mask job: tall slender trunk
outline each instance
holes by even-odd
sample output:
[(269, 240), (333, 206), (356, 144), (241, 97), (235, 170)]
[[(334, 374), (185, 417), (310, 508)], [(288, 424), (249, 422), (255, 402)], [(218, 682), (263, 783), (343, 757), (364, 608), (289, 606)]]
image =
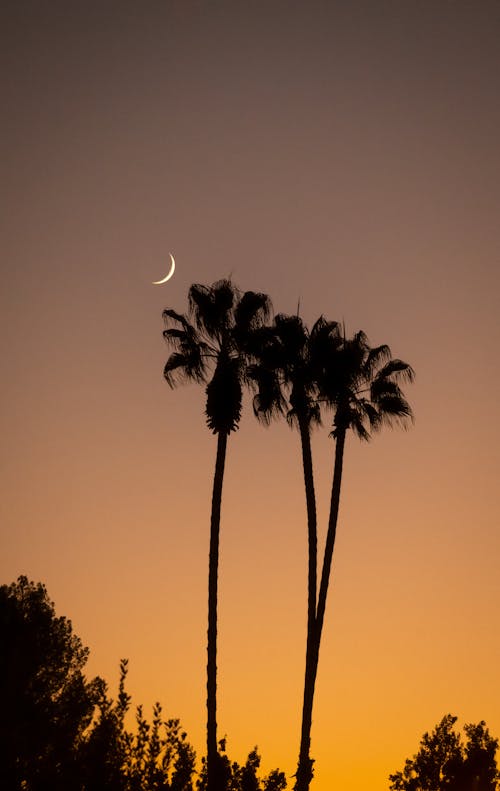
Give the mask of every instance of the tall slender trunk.
[(308, 619), (307, 623), (308, 637), (312, 635), (316, 614), (317, 578), (317, 526), (316, 505), (309, 421), (300, 417), (299, 424), (301, 443), (304, 481), (307, 511), (308, 539)]
[(309, 703), (309, 689), (307, 681), (314, 647), (314, 636), (316, 613), (317, 581), (317, 519), (309, 423), (304, 419), (299, 418), (299, 426), (301, 442), (304, 481), (307, 511), (308, 537), (308, 606), (306, 656), (302, 716), (301, 735), (297, 776), (303, 773), (308, 766), (312, 776), (312, 762), (309, 757), (311, 722), (311, 707)]
[(207, 661), (207, 791), (219, 791), (218, 774), (217, 724), (216, 711), (217, 685), (217, 610), (218, 588), (219, 536), (222, 492), (227, 442), (227, 434), (221, 431), (218, 435), (216, 461), (213, 484), (210, 532), (209, 567), (208, 602)]
[(319, 650), (326, 606), (332, 560), (336, 536), (340, 497), (346, 429), (342, 428), (338, 432), (336, 438), (334, 473), (333, 477), (331, 499), (329, 520), (320, 587), (319, 591), (316, 621), (316, 642)]
[(329, 519), (315, 623), (306, 665), (306, 672), (304, 692), (301, 747), (294, 791), (308, 791), (313, 775), (313, 761), (309, 758), (310, 736), (315, 686), (319, 659), (319, 653), (333, 553), (335, 542), (338, 517), (346, 430), (342, 429), (338, 433), (336, 439), (334, 468)]

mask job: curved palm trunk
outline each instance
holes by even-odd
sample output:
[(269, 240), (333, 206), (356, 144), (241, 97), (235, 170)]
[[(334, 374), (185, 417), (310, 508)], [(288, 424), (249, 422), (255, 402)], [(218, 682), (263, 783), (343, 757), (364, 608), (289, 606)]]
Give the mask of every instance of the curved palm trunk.
[(316, 612), (317, 582), (317, 519), (309, 425), (305, 419), (299, 419), (305, 492), (307, 509), (308, 535), (308, 610), (306, 656), (300, 749), (297, 776), (297, 785), (299, 775), (307, 765), (312, 769), (312, 763), (309, 758), (312, 707), (309, 702), (310, 689), (307, 681), (314, 648), (314, 639)]
[(336, 438), (335, 459), (329, 520), (322, 573), (319, 593), (316, 623), (316, 640), (319, 653), (319, 647), (323, 625), (329, 583), (332, 560), (335, 542), (339, 508), (343, 463), (343, 459), (346, 433), (346, 429), (341, 429), (338, 433)]
[(210, 533), (208, 601), (207, 661), (207, 791), (219, 791), (218, 774), (217, 723), (216, 714), (217, 679), (217, 609), (218, 587), (219, 535), (222, 492), (227, 441), (227, 433), (218, 433), (216, 463), (213, 484)]
[(308, 535), (308, 642), (314, 627), (316, 612), (317, 578), (317, 527), (316, 506), (310, 434), (308, 421), (302, 418), (299, 423), (301, 442), (303, 470), (307, 511)]
[(294, 791), (308, 791), (313, 775), (313, 763), (309, 755), (313, 705), (321, 639), (333, 553), (335, 542), (339, 508), (346, 429), (342, 429), (338, 434), (336, 439), (334, 471), (333, 477), (329, 520), (315, 623), (308, 653), (304, 690), (301, 747)]

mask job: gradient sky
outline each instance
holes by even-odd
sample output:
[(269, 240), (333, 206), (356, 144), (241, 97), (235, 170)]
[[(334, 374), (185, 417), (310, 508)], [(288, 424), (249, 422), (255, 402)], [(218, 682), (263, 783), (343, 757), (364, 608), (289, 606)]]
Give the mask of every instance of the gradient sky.
[[(179, 716), (199, 754), (204, 750), (206, 602), (209, 506), (216, 441), (204, 426), (202, 388), (171, 391), (161, 377), (166, 356), (161, 311), (167, 305), (184, 311), (188, 286), (230, 276), (242, 288), (268, 292), (277, 311), (295, 312), (299, 296), (302, 316), (311, 323), (321, 314), (345, 322), (349, 332), (364, 328), (373, 344), (386, 343), (417, 370), (417, 383), (406, 390), (417, 419), (410, 432), (386, 432), (367, 445), (348, 439), (337, 547), (318, 678), (312, 752), (316, 760), (315, 791), (385, 791), (388, 777), (416, 750), (420, 736), (449, 711), (462, 723), (485, 719), (493, 735), (500, 736), (499, 420), (498, 315), (499, 273), (500, 3), (402, 0), (371, 2), (210, 2), (175, 0), (139, 3), (11, 2), (2, 10), (2, 194), (2, 444), (0, 581), (9, 583), (22, 573), (45, 583), (59, 614), (66, 614), (91, 652), (89, 673), (104, 675), (115, 692), (120, 657), (130, 658), (129, 688), (135, 704), (161, 701), (168, 716)], [(219, 734), (227, 734), (229, 754), (240, 761), (257, 742), (265, 771), (277, 765), (292, 774), (298, 751), (306, 614), (306, 533), (298, 435), (283, 425), (259, 427), (248, 405), (239, 431), (229, 442), (221, 531), (219, 689)], [(332, 445), (327, 426), (313, 436), (321, 519), (324, 528), (332, 467)], [(169, 250), (177, 257), (177, 273), (164, 287), (150, 285), (167, 271)]]

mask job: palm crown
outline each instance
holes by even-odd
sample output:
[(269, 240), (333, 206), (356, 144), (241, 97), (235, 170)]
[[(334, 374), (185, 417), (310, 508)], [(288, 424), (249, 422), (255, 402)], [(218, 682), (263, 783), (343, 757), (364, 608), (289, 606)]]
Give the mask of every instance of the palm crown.
[(414, 372), (410, 365), (398, 359), (391, 359), (391, 349), (386, 345), (370, 348), (365, 332), (359, 331), (350, 340), (336, 331), (325, 342), (326, 353), (317, 359), (316, 376), (320, 399), (335, 410), (333, 436), (350, 428), (362, 439), (369, 440), (372, 432), (378, 430), (385, 424), (406, 426), (413, 417), (412, 411), (399, 385), (405, 382), (411, 383), (414, 379)]
[(253, 406), (256, 416), (267, 424), (275, 417), (285, 414), (289, 423), (293, 426), (303, 419), (307, 425), (320, 422), (320, 404), (318, 400), (318, 386), (316, 378), (317, 369), (325, 351), (329, 351), (331, 340), (334, 336), (338, 326), (336, 322), (328, 322), (321, 316), (310, 331), (298, 315), (277, 314), (272, 326), (263, 328), (254, 336), (255, 342), (252, 350), (255, 361), (248, 369), (247, 376), (254, 384), (257, 391), (254, 397)]
[(164, 369), (164, 376), (171, 388), (181, 381), (193, 381), (206, 384), (206, 414), (208, 427), (215, 433), (229, 433), (237, 429), (241, 414), (245, 354), (248, 338), (268, 317), (270, 312), (270, 300), (266, 295), (249, 291), (242, 293), (228, 280), (220, 280), (209, 286), (195, 284), (190, 287), (188, 296), (189, 308), (187, 316), (170, 309), (163, 310), (163, 317), (168, 326), (163, 333), (165, 340), (176, 349), (168, 359)]

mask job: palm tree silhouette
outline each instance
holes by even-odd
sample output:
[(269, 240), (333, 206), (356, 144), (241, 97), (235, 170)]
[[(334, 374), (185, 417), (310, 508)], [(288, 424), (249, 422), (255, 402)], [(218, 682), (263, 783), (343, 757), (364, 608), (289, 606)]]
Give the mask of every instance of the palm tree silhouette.
[(404, 428), (412, 417), (412, 411), (400, 387), (400, 383), (414, 381), (414, 370), (406, 363), (397, 359), (391, 359), (390, 349), (387, 345), (371, 348), (365, 334), (361, 331), (355, 334), (352, 339), (345, 339), (345, 330), (340, 336), (337, 326), (328, 339), (323, 338), (323, 355), (315, 359), (315, 374), (320, 399), (334, 411), (333, 430), (331, 435), (335, 438), (335, 457), (329, 518), (312, 644), (306, 665), (300, 751), (294, 791), (308, 791), (313, 774), (313, 762), (310, 757), (310, 736), (314, 695), (322, 633), (339, 510), (344, 451), (347, 431), (351, 428), (361, 440), (369, 441), (372, 432), (381, 429), (383, 425), (392, 426), (399, 423)]
[(285, 414), (289, 425), (298, 428), (300, 434), (308, 529), (308, 628), (307, 653), (310, 646), (315, 621), (317, 588), (317, 527), (316, 504), (311, 446), (311, 428), (321, 422), (320, 407), (316, 377), (318, 362), (323, 359), (325, 341), (329, 347), (338, 327), (337, 322), (328, 322), (321, 316), (310, 332), (298, 315), (277, 314), (272, 326), (263, 328), (254, 335), (254, 343), (251, 349), (255, 362), (247, 367), (247, 376), (254, 384), (257, 390), (253, 401), (254, 413), (265, 425), (269, 425), (272, 419)]
[(209, 286), (193, 284), (188, 293), (188, 316), (169, 309), (163, 310), (163, 317), (167, 325), (163, 334), (165, 339), (175, 350), (168, 359), (164, 369), (164, 376), (171, 388), (184, 381), (193, 381), (206, 384), (206, 400), (205, 411), (208, 427), (218, 437), (211, 507), (208, 596), (207, 668), (207, 791), (219, 791), (220, 784), (218, 778), (220, 763), (217, 747), (217, 601), (220, 515), (225, 462), (228, 436), (238, 428), (242, 405), (242, 385), (245, 372), (245, 346), (251, 333), (257, 329), (270, 314), (270, 300), (266, 295), (249, 291), (242, 294), (229, 280), (220, 280)]
[[(307, 633), (303, 712), (312, 711), (308, 682), (315, 644), (317, 593), (317, 517), (311, 445), (311, 429), (321, 421), (318, 376), (327, 355), (332, 353), (341, 340), (338, 324), (320, 317), (310, 332), (298, 315), (289, 316), (280, 314), (275, 317), (273, 326), (262, 328), (254, 337), (253, 355), (256, 362), (249, 366), (247, 375), (257, 389), (253, 403), (255, 415), (268, 426), (272, 419), (286, 414), (288, 423), (298, 428), (300, 436), (307, 514), (308, 540), (308, 600)], [(310, 718), (304, 717), (302, 725), (301, 744), (309, 744)]]

